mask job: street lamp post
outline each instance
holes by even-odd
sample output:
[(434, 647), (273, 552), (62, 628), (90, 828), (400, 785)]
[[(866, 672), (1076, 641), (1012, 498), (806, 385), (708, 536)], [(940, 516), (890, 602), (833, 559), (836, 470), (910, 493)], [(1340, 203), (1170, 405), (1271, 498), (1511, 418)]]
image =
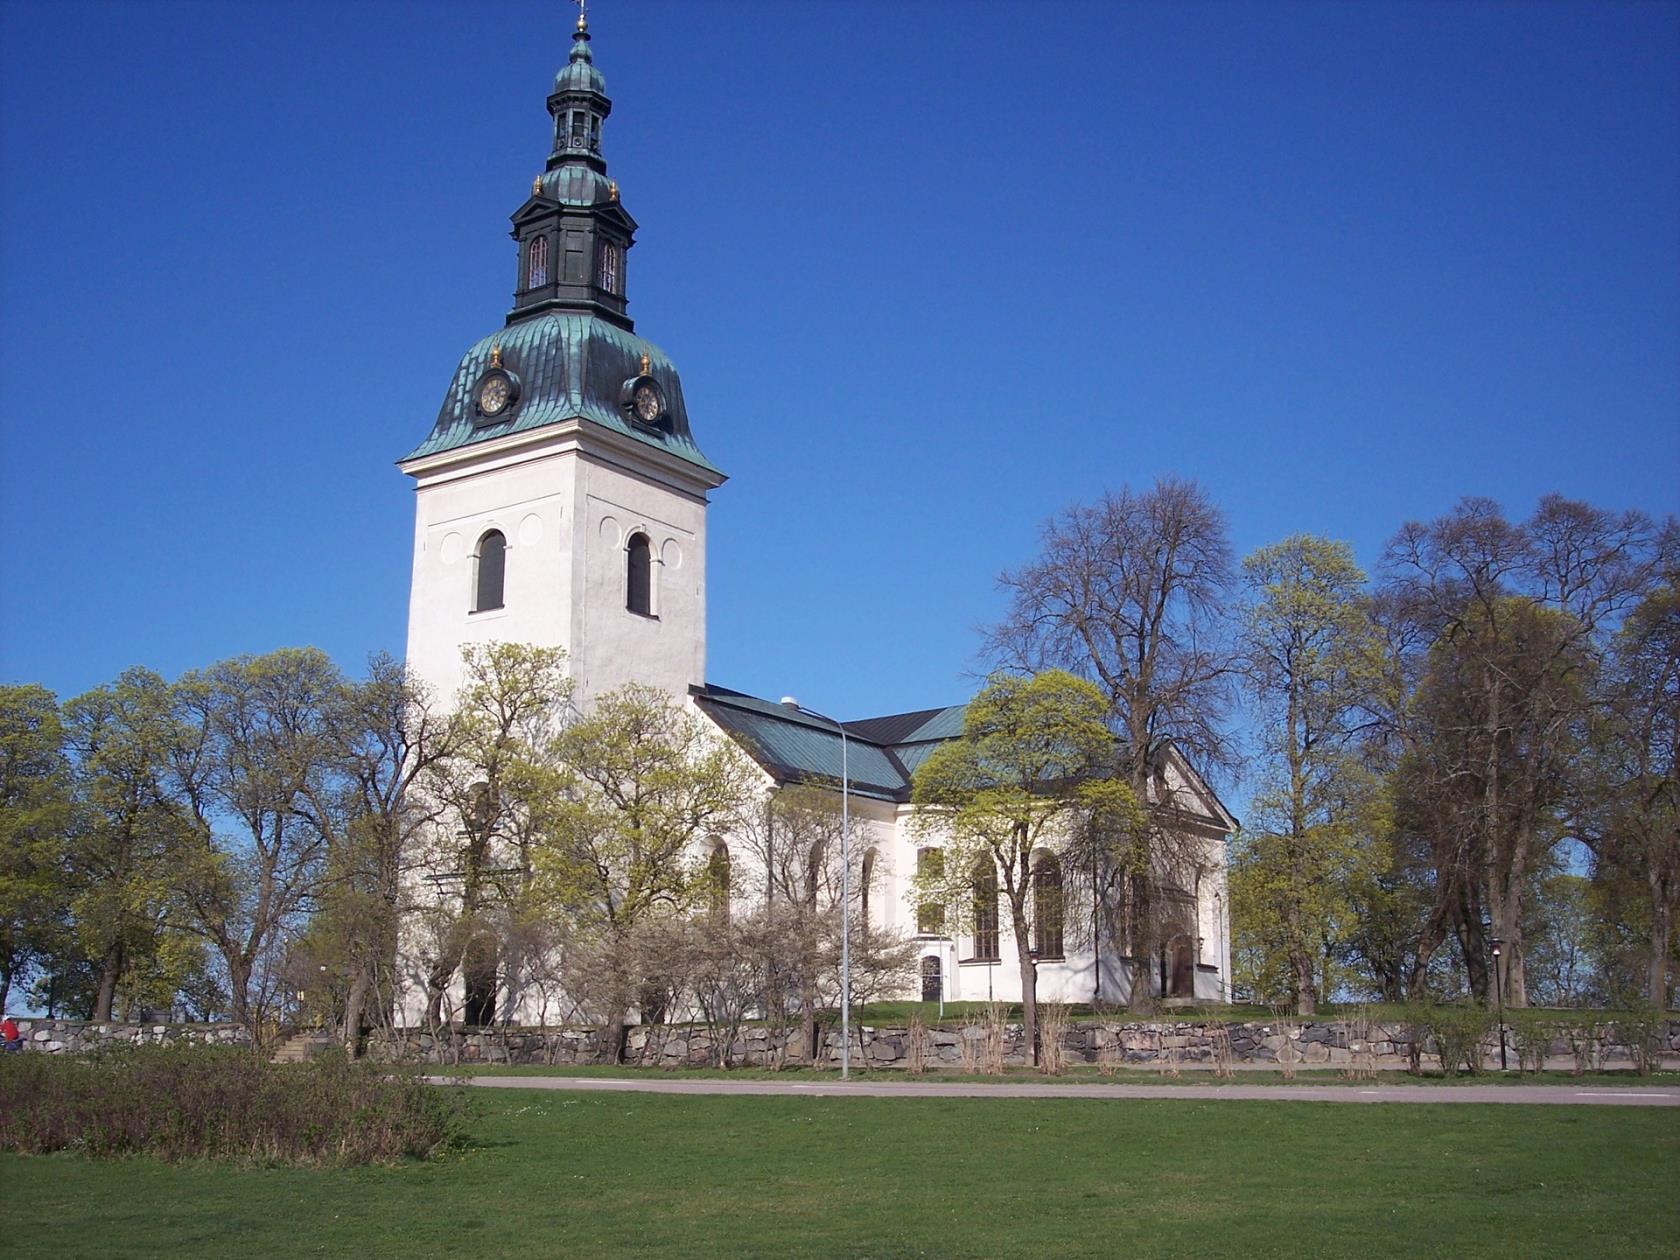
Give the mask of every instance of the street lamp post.
[(1496, 995), (1497, 1016), (1499, 1025), (1500, 1059), (1502, 1072), (1508, 1070), (1502, 994), (1501, 961), (1503, 940), (1494, 936), (1490, 939)]
[(833, 725), (840, 737), (842, 754), (841, 779), (842, 807), (842, 892), (841, 901), (842, 923), (841, 995), (842, 1009), (842, 1038), (841, 1079), (849, 1080), (849, 1016), (850, 994), (849, 949), (850, 900), (849, 885), (849, 783), (848, 738), (843, 724), (833, 718), (801, 706), (793, 696), (783, 696), (781, 704), (792, 711), (801, 712)]

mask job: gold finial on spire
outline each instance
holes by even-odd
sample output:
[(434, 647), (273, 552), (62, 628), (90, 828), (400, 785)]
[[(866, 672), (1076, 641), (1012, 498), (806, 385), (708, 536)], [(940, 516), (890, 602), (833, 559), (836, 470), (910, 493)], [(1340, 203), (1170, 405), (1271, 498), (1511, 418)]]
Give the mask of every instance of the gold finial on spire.
[(576, 0), (579, 10), (579, 16), (576, 25), (576, 30), (581, 33), (587, 32), (588, 26), (586, 11), (586, 0)]
[(615, 180), (609, 180), (609, 197), (611, 201), (616, 202), (619, 200), (619, 195), (618, 186)]
[(532, 191), (533, 196), (541, 195), (542, 189), (542, 177), (540, 174), (533, 178)]
[(645, 351), (641, 354), (640, 363), (640, 371), (642, 375), (648, 375), (650, 372), (650, 355)]
[(491, 355), (491, 366), (497, 368), (501, 368), (501, 354), (498, 340), (493, 341)]

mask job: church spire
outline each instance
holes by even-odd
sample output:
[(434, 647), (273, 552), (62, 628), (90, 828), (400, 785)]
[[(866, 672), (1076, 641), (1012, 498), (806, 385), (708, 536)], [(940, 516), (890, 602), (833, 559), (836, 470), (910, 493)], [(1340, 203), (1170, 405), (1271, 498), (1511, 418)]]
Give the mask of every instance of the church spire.
[(629, 329), (624, 286), (624, 262), (637, 225), (619, 203), (617, 184), (608, 178), (601, 146), (602, 125), (612, 110), (602, 74), (594, 65), (587, 16), (581, 0), (568, 61), (556, 75), (547, 106), (553, 125), (553, 143), (543, 171), (533, 182), (531, 196), (513, 216), (513, 237), (520, 242), (519, 274), (510, 322), (550, 309), (586, 309)]

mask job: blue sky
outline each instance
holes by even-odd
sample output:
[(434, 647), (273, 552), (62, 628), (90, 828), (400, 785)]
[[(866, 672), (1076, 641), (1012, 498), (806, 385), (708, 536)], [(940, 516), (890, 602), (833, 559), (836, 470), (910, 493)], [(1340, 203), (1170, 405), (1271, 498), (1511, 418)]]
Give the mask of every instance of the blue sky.
[[(1485, 493), (1520, 517), (1547, 491), (1659, 513), (1680, 509), (1680, 5), (603, 3), (590, 16), (613, 107), (604, 153), (641, 230), (627, 270), (632, 316), (680, 366), (696, 438), (731, 477), (710, 508), (710, 681), (852, 717), (950, 703), (971, 691), (978, 627), (1000, 613), (996, 574), (1031, 557), (1042, 519), (1070, 503), (1171, 472), (1201, 479), (1228, 514), (1239, 553), (1302, 529), (1349, 540), (1368, 566), (1397, 526)], [(545, 95), (576, 11), (561, 3), (40, 3), (0, 1), (0, 526), (8, 543), (0, 607), (0, 681), (39, 681), (69, 696), (140, 662), (170, 675), (234, 654), (314, 642), (353, 670), (374, 649), (403, 650), (412, 525), (410, 487), (393, 463), (427, 434), (460, 352), (503, 321), (515, 278), (507, 222), (548, 152)]]

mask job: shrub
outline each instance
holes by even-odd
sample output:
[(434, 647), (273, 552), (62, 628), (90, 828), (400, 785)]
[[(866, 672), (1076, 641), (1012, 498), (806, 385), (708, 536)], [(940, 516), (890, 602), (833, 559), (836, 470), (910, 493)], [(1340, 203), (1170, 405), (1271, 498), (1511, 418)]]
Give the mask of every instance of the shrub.
[(1646, 1005), (1618, 1013), (1615, 1017), (1615, 1025), (1622, 1043), (1627, 1046), (1634, 1065), (1639, 1075), (1649, 1075), (1660, 1066), (1661, 1053), (1667, 1026), (1667, 1013), (1653, 1006)]
[(1065, 1037), (1069, 1022), (1068, 1006), (1059, 1004), (1044, 1004), (1038, 1008), (1039, 1068), (1042, 1073), (1053, 1076), (1060, 1076), (1066, 1067)]
[(274, 1064), (245, 1048), (179, 1045), (113, 1047), (85, 1057), (32, 1054), (0, 1056), (0, 1150), (32, 1154), (68, 1150), (99, 1157), (146, 1153), (168, 1160), (207, 1158), (231, 1162), (308, 1165), (358, 1165), (428, 1157), (461, 1138), (467, 1107), (460, 1091), (428, 1085), (416, 1074), (381, 1065), (351, 1063), (342, 1053), (330, 1053), (300, 1064)]
[(905, 1071), (911, 1075), (920, 1075), (925, 1072), (930, 1051), (930, 1034), (919, 1013), (913, 1013), (907, 1029), (905, 1062)]
[(1521, 1070), (1531, 1073), (1541, 1072), (1555, 1042), (1565, 1037), (1566, 1025), (1558, 1020), (1535, 1015), (1512, 1018), (1511, 1024), (1515, 1037), (1518, 1060)]
[(1482, 1069), (1482, 1041), (1495, 1026), (1493, 1015), (1483, 1007), (1474, 1005), (1431, 1005), (1422, 1009), (1421, 1018), (1434, 1044), (1434, 1050), (1445, 1076), (1455, 1077), (1461, 1068), (1467, 1068), (1473, 1075)]

